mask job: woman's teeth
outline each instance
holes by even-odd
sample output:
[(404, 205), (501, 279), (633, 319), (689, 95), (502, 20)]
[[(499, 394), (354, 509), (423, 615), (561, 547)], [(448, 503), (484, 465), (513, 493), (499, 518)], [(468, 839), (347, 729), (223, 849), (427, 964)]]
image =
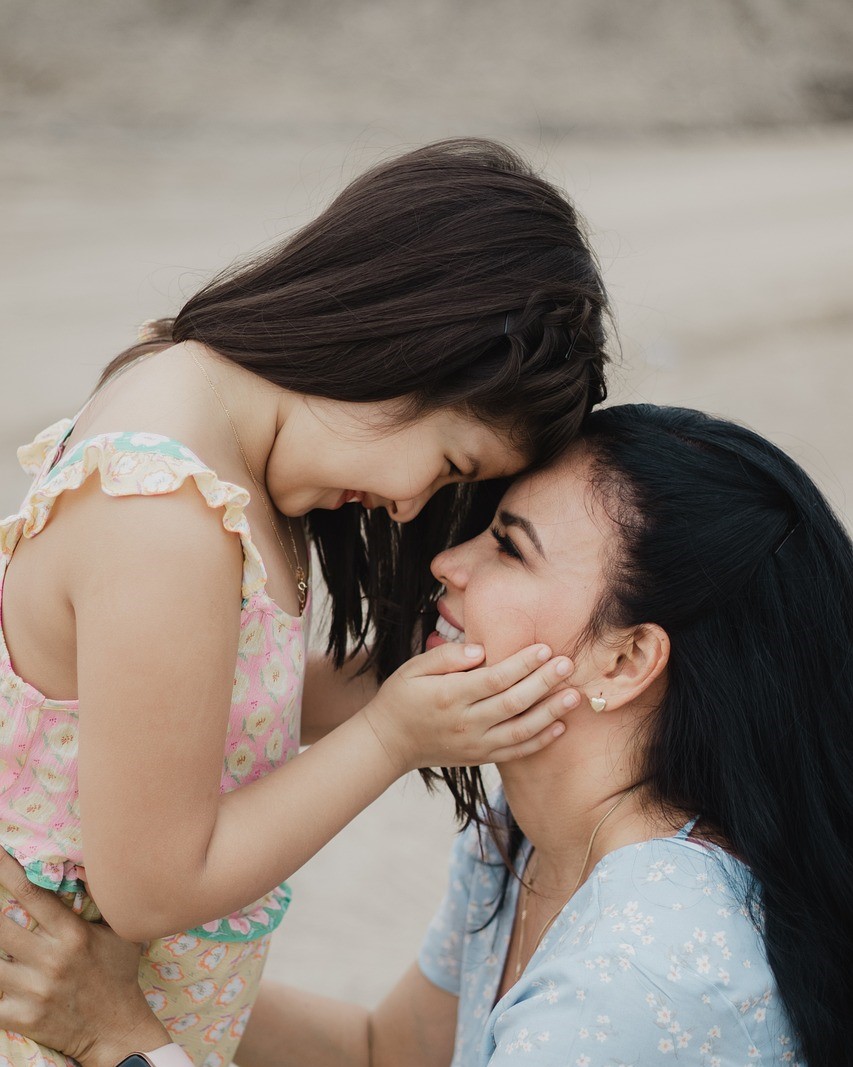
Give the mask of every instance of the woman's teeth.
[(443, 616), (439, 616), (436, 625), (436, 632), (448, 642), (465, 643), (466, 640), (464, 631), (458, 629), (451, 625)]

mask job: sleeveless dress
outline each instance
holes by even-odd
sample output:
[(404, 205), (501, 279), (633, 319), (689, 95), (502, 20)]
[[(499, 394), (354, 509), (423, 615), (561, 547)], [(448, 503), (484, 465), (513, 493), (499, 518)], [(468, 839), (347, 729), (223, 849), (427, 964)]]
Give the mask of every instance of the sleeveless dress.
[[(101, 916), (78, 876), (78, 864), (85, 866), (77, 783), (78, 701), (49, 699), (15, 673), (2, 629), (2, 586), (8, 563), (20, 538), (37, 536), (48, 521), (56, 498), (94, 476), (109, 496), (166, 494), (192, 481), (210, 508), (218, 512), (224, 527), (240, 537), (243, 549), (242, 602), (239, 643), (220, 789), (224, 793), (254, 781), (298, 754), (309, 603), (302, 619), (285, 614), (265, 593), (266, 573), (244, 513), (250, 496), (244, 488), (221, 480), (192, 451), (172, 439), (149, 433), (107, 433), (87, 439), (62, 454), (74, 422), (63, 419), (18, 452), (21, 465), (36, 477), (18, 513), (0, 522), (0, 843), (24, 865), (29, 880), (57, 893), (72, 909), (91, 922)], [(138, 978), (151, 1008), (199, 1067), (224, 1067), (230, 1062), (252, 1009), (271, 934), (283, 917), (291, 896), (285, 883), (260, 900), (220, 920), (146, 944)], [(71, 1067), (73, 1061), (24, 1037), (0, 1029), (0, 1066)], [(0, 889), (0, 910), (23, 925), (34, 925), (21, 906)]]

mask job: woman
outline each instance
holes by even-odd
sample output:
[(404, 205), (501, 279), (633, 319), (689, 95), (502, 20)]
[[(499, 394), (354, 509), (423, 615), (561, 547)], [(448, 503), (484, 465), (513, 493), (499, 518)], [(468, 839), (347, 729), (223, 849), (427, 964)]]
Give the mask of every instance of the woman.
[[(476, 670), (482, 650), (453, 648), (422, 657), (375, 695), (375, 685), (411, 655), (413, 631), (426, 604), (429, 559), (495, 495), (484, 483), (548, 461), (568, 442), (603, 389), (605, 295), (572, 204), (500, 145), (474, 140), (434, 144), (384, 163), (356, 180), (316, 219), (270, 253), (215, 280), (108, 366), (96, 395), (77, 417), (54, 425), (21, 454), (35, 481), (17, 513), (0, 523), (0, 843), (25, 865), (31, 882), (50, 888), (90, 919), (104, 918), (125, 937), (147, 941), (139, 973), (157, 1011), (185, 1047), (211, 1067), (230, 1061), (252, 1005), (270, 936), (288, 905), (285, 879), (398, 776), (413, 767), (509, 758), (555, 738), (568, 661), (538, 646), (516, 656), (498, 672)], [(301, 707), (306, 659), (309, 542), (315, 547), (332, 602), (327, 642), (335, 668), (353, 652), (361, 656), (308, 690), (303, 733)], [(63, 1059), (0, 1032), (0, 1055), (19, 1063)], [(318, 740), (305, 757), (294, 761), (301, 740)]]
[[(488, 804), (477, 771), (446, 772), (468, 826), (455, 848), (450, 890), (426, 938), (419, 962), (374, 1013), (270, 985), (263, 992), (239, 1052), (240, 1067), (353, 1065), (464, 1065), (657, 1063), (669, 1056), (687, 1063), (853, 1064), (848, 1034), (853, 926), (848, 892), (853, 872), (850, 697), (853, 668), (853, 549), (846, 533), (804, 471), (775, 447), (747, 429), (688, 410), (625, 405), (592, 414), (580, 443), (549, 470), (518, 480), (502, 499), (491, 530), (436, 557), (432, 571), (445, 588), (437, 607), (443, 621), (428, 642), (482, 640), (491, 661), (536, 638), (571, 651), (584, 700), (565, 715), (566, 734), (547, 749), (500, 768), (504, 794)], [(44, 1028), (88, 1066), (110, 1065), (135, 1049), (156, 1048), (167, 1036), (146, 1019), (127, 948), (102, 929), (82, 938), (73, 921), (32, 898), (49, 930), (42, 940), (3, 922), (0, 943), (18, 961), (0, 966), (0, 1020)]]

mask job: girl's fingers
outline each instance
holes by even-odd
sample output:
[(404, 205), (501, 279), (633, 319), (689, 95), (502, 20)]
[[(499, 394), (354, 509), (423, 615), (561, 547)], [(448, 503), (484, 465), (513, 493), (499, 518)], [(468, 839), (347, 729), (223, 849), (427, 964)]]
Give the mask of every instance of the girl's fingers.
[[(580, 703), (580, 695), (576, 690), (566, 689), (552, 695), (529, 710), (510, 719), (500, 722), (489, 730), (485, 736), (495, 752), (514, 751), (522, 747), (533, 745), (528, 751), (536, 751), (550, 743), (564, 732), (564, 724), (558, 720)], [(527, 754), (527, 747), (523, 753), (519, 751), (514, 754)]]
[[(471, 672), (453, 684), (456, 698), (473, 704), (498, 695), (506, 695), (507, 689), (513, 693), (502, 713), (495, 709), (494, 722), (519, 713), (541, 698), (547, 690), (542, 690), (539, 681), (534, 683), (527, 698), (526, 694), (514, 692), (514, 686), (531, 676), (535, 677), (550, 659), (552, 650), (545, 644), (531, 645), (497, 664), (475, 670), (483, 660), (484, 650), (480, 645), (463, 645), (453, 642), (447, 642), (417, 657), (401, 669), (415, 677), (439, 676), (462, 671)], [(571, 671), (571, 661), (559, 656), (554, 662), (557, 673), (549, 689)]]
[(552, 743), (566, 731), (562, 723), (552, 725), (551, 729), (541, 732), (533, 738), (519, 744), (511, 745), (492, 754), (491, 763), (500, 764), (531, 755), (542, 750)]
[(539, 669), (551, 659), (551, 650), (546, 644), (536, 644), (527, 647), (500, 662), (473, 672), (466, 677), (466, 696), (471, 702), (482, 701), (503, 693)]
[[(556, 686), (564, 684), (573, 669), (572, 661), (564, 656), (559, 656), (538, 664), (538, 668), (494, 696), (489, 697), (478, 702), (472, 711), (477, 721), (487, 725), (496, 725), (504, 720), (517, 718), (551, 694)], [(566, 709), (567, 705), (562, 708), (561, 715)]]
[(485, 652), (483, 646), (474, 644), (463, 645), (453, 642), (447, 642), (415, 657), (401, 668), (401, 672), (413, 677), (441, 675), (454, 672), (471, 670), (482, 662)]

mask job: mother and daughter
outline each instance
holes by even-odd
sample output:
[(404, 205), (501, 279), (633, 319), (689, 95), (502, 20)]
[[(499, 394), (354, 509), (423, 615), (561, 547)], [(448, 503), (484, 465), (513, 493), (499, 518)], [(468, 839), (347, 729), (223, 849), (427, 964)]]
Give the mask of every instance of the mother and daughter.
[[(241, 1067), (352, 1065), (648, 1064), (667, 1056), (693, 1063), (851, 1063), (853, 815), (853, 566), (850, 539), (803, 471), (753, 432), (696, 412), (636, 405), (589, 412), (604, 396), (606, 294), (572, 205), (504, 148), (482, 141), (430, 145), (368, 172), (279, 250), (214, 282), (107, 368), (97, 393), (76, 419), (50, 428), (24, 454), (36, 477), (20, 511), (0, 526), (2, 578), (0, 841), (2, 865), (0, 1064), (185, 1063), (221, 1067), (238, 1051)], [(402, 773), (439, 766), (463, 820), (447, 895), (411, 970), (374, 1013), (259, 981), (268, 942), (289, 901), (284, 880)], [(307, 663), (306, 645), (309, 542), (329, 591), (328, 656)], [(478, 766), (498, 762), (502, 789), (487, 795)]]

